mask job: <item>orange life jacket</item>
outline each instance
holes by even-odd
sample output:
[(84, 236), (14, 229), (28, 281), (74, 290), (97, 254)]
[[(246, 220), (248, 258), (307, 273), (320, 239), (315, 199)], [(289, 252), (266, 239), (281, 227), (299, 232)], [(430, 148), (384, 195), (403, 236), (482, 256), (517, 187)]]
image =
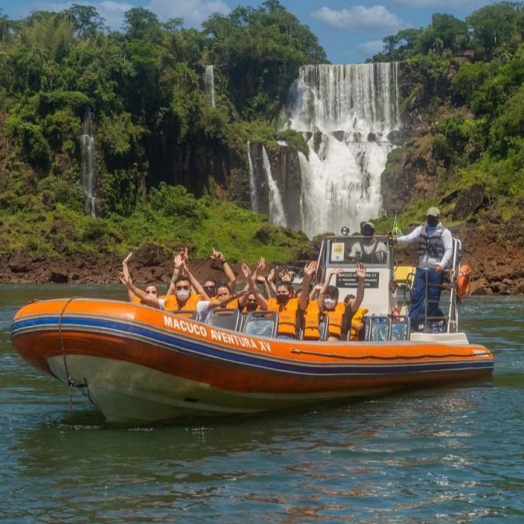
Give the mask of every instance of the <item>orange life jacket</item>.
[(196, 311), (196, 307), (198, 302), (202, 300), (202, 296), (198, 294), (190, 294), (187, 300), (184, 304), (180, 305), (176, 296), (177, 295), (170, 294), (165, 298), (164, 307), (165, 311), (194, 310)]
[(268, 310), (278, 312), (279, 316), (278, 330), (278, 334), (281, 335), (297, 336), (297, 323), (299, 307), (299, 301), (295, 298), (290, 298), (286, 304), (282, 306), (283, 305), (278, 304), (276, 298), (270, 298), (268, 301)]
[[(355, 313), (352, 318), (351, 322), (354, 323), (359, 323), (363, 322), (363, 317), (367, 314), (369, 310), (366, 308), (359, 308)], [(359, 333), (360, 331), (353, 327), (351, 327), (351, 333), (350, 340), (358, 340), (359, 338)]]
[(330, 310), (326, 309), (325, 308), (324, 313), (328, 315), (329, 319), (329, 335), (340, 338), (342, 331), (342, 326), (346, 305), (344, 302), (337, 302), (334, 309)]
[[(148, 305), (139, 297), (135, 295), (134, 295), (131, 301), (133, 303), (138, 303), (144, 305)], [(158, 296), (157, 299), (159, 300), (163, 300), (167, 297), (163, 296)]]
[(317, 301), (314, 300), (309, 302), (305, 311), (304, 310), (303, 338), (307, 340), (319, 340), (320, 338), (319, 321), (320, 323), (320, 309)]
[[(222, 306), (217, 305), (216, 307), (221, 307), (231, 309), (238, 309), (240, 308), (239, 304), (238, 299), (234, 299), (229, 302), (226, 305)], [(213, 305), (218, 304), (218, 301), (214, 298), (210, 301)]]

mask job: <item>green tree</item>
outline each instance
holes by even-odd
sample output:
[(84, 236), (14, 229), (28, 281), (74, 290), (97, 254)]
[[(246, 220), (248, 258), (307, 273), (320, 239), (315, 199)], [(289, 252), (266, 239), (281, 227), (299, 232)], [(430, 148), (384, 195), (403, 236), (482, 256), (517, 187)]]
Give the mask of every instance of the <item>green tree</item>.
[(100, 17), (96, 9), (92, 6), (73, 4), (73, 6), (65, 11), (66, 16), (70, 18), (75, 28), (76, 33), (80, 38), (95, 37), (101, 32), (107, 29), (104, 24), (104, 19)]
[(499, 2), (501, 3), (487, 5), (473, 13), (466, 20), (468, 24), (473, 30), (473, 41), (483, 48), (489, 53), (493, 53), (497, 47), (504, 45), (510, 45), (516, 35), (522, 40), (522, 4), (510, 2)]
[(290, 85), (297, 76), (299, 67), (305, 64), (327, 62), (326, 56), (314, 34), (304, 26), (276, 0), (263, 3), (257, 10), (250, 7), (238, 7), (226, 17), (215, 15), (203, 24), (205, 34), (211, 38), (210, 61), (222, 69), (229, 82), (229, 91), (236, 107), (243, 115), (251, 119), (259, 117), (274, 118), (288, 96)]
[(132, 8), (125, 13), (123, 28), (126, 35), (130, 40), (138, 40), (155, 43), (160, 43), (162, 34), (162, 27), (156, 15), (147, 9), (141, 8)]

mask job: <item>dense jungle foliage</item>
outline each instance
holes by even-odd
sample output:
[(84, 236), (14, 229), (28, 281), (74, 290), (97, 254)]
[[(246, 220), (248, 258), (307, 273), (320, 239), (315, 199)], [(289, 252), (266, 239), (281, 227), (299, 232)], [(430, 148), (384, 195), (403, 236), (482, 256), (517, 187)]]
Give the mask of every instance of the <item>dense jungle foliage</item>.
[[(524, 85), (524, 3), (502, 2), (482, 7), (463, 21), (446, 14), (434, 14), (429, 27), (418, 29), (406, 29), (384, 39), (384, 51), (373, 57), (373, 61), (402, 61), (405, 75), (403, 109), (410, 115), (413, 139), (429, 131), (432, 162), (444, 168), (445, 176), (440, 182), (440, 195), (457, 187), (466, 187), (476, 182), (483, 183), (487, 192), (495, 196), (507, 214), (512, 214), (524, 196)], [(392, 156), (398, 159), (400, 153), (397, 149)]]
[[(227, 16), (212, 15), (199, 30), (183, 28), (181, 19), (161, 23), (152, 12), (138, 7), (127, 11), (122, 31), (109, 31), (94, 7), (75, 5), (59, 13), (38, 11), (18, 22), (0, 14), (0, 253), (24, 248), (46, 255), (103, 251), (120, 254), (149, 238), (173, 249), (189, 243), (196, 256), (206, 257), (211, 245), (232, 254), (233, 258), (252, 261), (263, 254), (270, 260), (289, 260), (307, 244), (306, 236), (272, 226), (266, 218), (236, 206), (246, 204), (249, 193), (245, 141), (271, 142), (285, 137), (302, 147), (299, 136), (279, 131), (278, 118), (300, 66), (328, 61), (315, 35), (275, 0), (266, 0), (258, 8), (238, 7)], [(524, 104), (524, 4), (504, 2), (483, 7), (463, 21), (446, 14), (435, 14), (429, 27), (403, 30), (384, 39), (384, 50), (371, 60), (403, 62), (402, 106), (412, 138), (403, 149), (412, 147), (419, 128), (430, 129), (432, 161), (445, 168), (446, 174), (439, 182), (439, 193), (478, 181), (509, 202), (524, 196)], [(93, 218), (84, 212), (85, 196), (79, 182), (81, 170), (81, 138), (88, 114), (92, 119), (97, 154), (98, 184), (97, 215), (104, 218)], [(216, 89), (215, 106), (211, 104), (205, 88), (206, 69), (213, 64)], [(400, 157), (397, 149), (390, 162)]]

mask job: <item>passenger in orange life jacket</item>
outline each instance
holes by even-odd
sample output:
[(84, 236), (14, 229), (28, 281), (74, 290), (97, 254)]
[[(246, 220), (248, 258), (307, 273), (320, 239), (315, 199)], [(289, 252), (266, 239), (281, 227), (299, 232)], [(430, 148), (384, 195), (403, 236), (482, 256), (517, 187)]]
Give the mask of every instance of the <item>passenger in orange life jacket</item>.
[[(343, 339), (352, 340), (364, 340), (364, 317), (369, 311), (367, 308), (359, 307), (354, 312), (350, 307), (346, 307), (346, 313), (343, 322)], [(348, 304), (357, 297), (351, 293), (344, 298), (344, 302)]]
[(227, 282), (216, 285), (216, 295), (208, 300), (199, 300), (196, 307), (197, 314), (196, 319), (203, 322), (205, 321), (210, 311), (214, 309), (223, 307), (235, 309), (239, 309), (239, 298), (245, 294), (245, 292), (241, 291), (237, 293), (232, 293)]
[(338, 275), (348, 269), (336, 268), (331, 269), (327, 275), (323, 286), (319, 293), (318, 304), (321, 314), (327, 314), (329, 318), (329, 332), (328, 341), (337, 341), (347, 338), (347, 327), (350, 323), (347, 316), (351, 317), (358, 309), (364, 297), (364, 283), (366, 271), (366, 266), (361, 263), (356, 267), (357, 285), (357, 293), (355, 298), (349, 300), (347, 304), (344, 302), (339, 302), (339, 291), (337, 287), (330, 285), (330, 281), (333, 275)]
[(181, 310), (186, 310), (196, 311), (198, 302), (202, 300), (209, 300), (209, 298), (200, 284), (190, 271), (188, 265), (184, 263), (181, 276), (177, 277), (174, 283), (174, 294), (168, 294), (165, 299), (165, 310), (173, 312)]
[[(297, 338), (298, 332), (298, 314), (306, 309), (308, 301), (308, 293), (302, 293), (300, 299), (294, 298), (294, 290), (291, 283), (281, 281), (276, 284), (276, 298), (270, 298), (267, 302), (267, 309), (278, 312), (279, 316), (278, 333), (277, 338)], [(317, 262), (311, 262), (306, 265), (304, 269), (303, 288), (308, 289), (313, 275), (317, 269)]]
[(157, 287), (153, 284), (148, 284), (144, 290), (137, 287), (132, 283), (132, 280), (129, 274), (125, 275), (124, 272), (120, 272), (118, 276), (122, 284), (124, 284), (128, 291), (128, 296), (132, 297), (131, 302), (135, 302), (162, 310), (165, 310), (165, 299), (158, 296), (158, 292)]
[(164, 307), (166, 311), (176, 312), (181, 310), (192, 311), (196, 311), (197, 307), (197, 303), (201, 300), (210, 300), (202, 286), (194, 276), (188, 267), (187, 250), (175, 256), (175, 267), (179, 275), (172, 283), (165, 298), (165, 303)]
[[(283, 269), (278, 272), (278, 282), (288, 282), (291, 284), (293, 284), (295, 277), (295, 273), (286, 268)], [(273, 294), (276, 295), (277, 293), (275, 281), (276, 269), (273, 267), (270, 271), (267, 279), (268, 285)]]
[[(119, 275), (120, 281), (126, 285), (129, 301), (142, 304), (143, 305), (150, 305), (143, 300), (140, 296), (133, 292), (131, 288), (124, 283), (129, 281), (132, 285), (132, 280), (129, 272), (128, 263), (134, 253), (130, 251), (122, 263), (122, 271)], [(160, 297), (158, 293), (158, 287), (154, 284), (150, 283), (145, 288), (145, 292), (148, 297), (156, 297), (158, 305), (152, 306), (160, 309), (164, 309), (164, 297)]]
[[(236, 281), (236, 277), (232, 269), (226, 261), (224, 255), (220, 252), (212, 248), (212, 253), (209, 257), (214, 265), (221, 268), (228, 280), (227, 285), (233, 293)], [(174, 294), (174, 285), (178, 276), (182, 274), (181, 271), (184, 265), (189, 263), (189, 254), (187, 246), (174, 257), (174, 267), (170, 286), (166, 295)], [(211, 298), (216, 296), (218, 282), (214, 279), (210, 278), (205, 280), (202, 288), (207, 296)]]
[(267, 309), (268, 305), (267, 300), (257, 287), (254, 278), (264, 263), (262, 258), (257, 265), (256, 271), (252, 274), (248, 265), (244, 263), (240, 267), (246, 281), (246, 287), (242, 296), (241, 295), (238, 302), (241, 311), (253, 311), (257, 309)]

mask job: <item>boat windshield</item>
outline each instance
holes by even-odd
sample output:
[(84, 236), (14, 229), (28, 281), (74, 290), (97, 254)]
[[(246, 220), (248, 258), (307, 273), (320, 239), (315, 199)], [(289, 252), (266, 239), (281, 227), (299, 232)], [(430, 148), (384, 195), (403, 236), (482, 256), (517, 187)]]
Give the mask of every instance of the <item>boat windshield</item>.
[(364, 263), (368, 266), (390, 267), (390, 250), (387, 243), (387, 237), (378, 235), (373, 237), (354, 236), (350, 237), (333, 237), (326, 239), (324, 246), (327, 265), (336, 266), (348, 264), (352, 265), (360, 262)]

